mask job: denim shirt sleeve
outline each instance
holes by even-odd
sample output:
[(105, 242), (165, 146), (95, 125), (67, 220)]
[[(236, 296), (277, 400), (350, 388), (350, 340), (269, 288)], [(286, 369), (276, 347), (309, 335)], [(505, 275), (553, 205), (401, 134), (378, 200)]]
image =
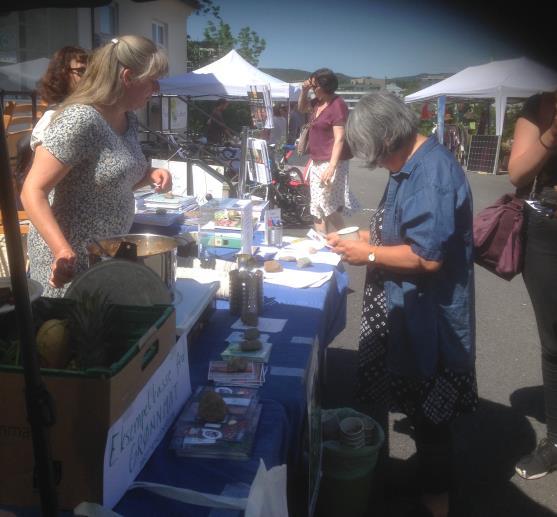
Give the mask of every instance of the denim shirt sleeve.
[(448, 239), (455, 233), (455, 202), (454, 191), (435, 184), (425, 184), (401, 203), (400, 220), (400, 232), (403, 242), (409, 244), (414, 253), (426, 260), (442, 261), (445, 259)]

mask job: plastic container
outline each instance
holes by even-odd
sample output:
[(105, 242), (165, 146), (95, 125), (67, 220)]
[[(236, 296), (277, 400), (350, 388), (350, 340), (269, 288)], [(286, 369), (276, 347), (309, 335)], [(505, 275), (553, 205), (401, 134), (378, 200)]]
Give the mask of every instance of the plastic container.
[(357, 448), (345, 445), (336, 440), (327, 440), (323, 442), (322, 467), (323, 474), (320, 485), (317, 509), (317, 514), (321, 516), (339, 516), (343, 515), (354, 517), (366, 515), (371, 489), (373, 472), (376, 465), (379, 453), (385, 438), (384, 431), (378, 423), (367, 415), (358, 412), (350, 408), (340, 408), (322, 411), (322, 418), (323, 422), (339, 422), (349, 417), (356, 417), (362, 419), (365, 429), (374, 428), (370, 434), (365, 446)]

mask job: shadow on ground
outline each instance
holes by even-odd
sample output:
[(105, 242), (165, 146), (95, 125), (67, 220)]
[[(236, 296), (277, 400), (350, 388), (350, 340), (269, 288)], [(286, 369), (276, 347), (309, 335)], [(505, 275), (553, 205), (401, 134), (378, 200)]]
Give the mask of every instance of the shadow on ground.
[[(511, 395), (511, 407), (481, 399), (478, 410), (475, 414), (462, 417), (455, 423), (455, 437), (454, 456), (456, 488), (451, 497), (451, 517), (550, 517), (556, 514), (527, 497), (510, 479), (515, 475), (514, 466), (517, 460), (535, 447), (536, 439), (535, 432), (525, 415), (541, 418), (543, 414), (543, 399), (540, 388), (523, 388)], [(416, 498), (415, 455), (406, 460), (389, 458), (387, 439), (370, 488), (369, 516), (400, 517), (412, 516)], [(357, 351), (332, 348), (327, 353), (327, 382), (323, 388), (323, 404), (324, 408), (347, 407), (363, 410), (354, 397), (353, 393), (357, 362)], [(402, 417), (394, 423), (392, 432), (411, 436), (412, 429), (407, 419)], [(384, 428), (388, 428), (388, 414), (371, 414)], [(321, 508), (315, 517), (322, 517), (328, 513)]]

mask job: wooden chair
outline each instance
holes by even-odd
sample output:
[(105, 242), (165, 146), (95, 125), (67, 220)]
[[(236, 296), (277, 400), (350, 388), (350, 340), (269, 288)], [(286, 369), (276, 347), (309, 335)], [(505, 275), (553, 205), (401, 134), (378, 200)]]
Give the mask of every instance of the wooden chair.
[[(4, 232), (4, 227), (2, 223), (2, 216), (0, 212), (0, 277), (6, 277), (10, 275)], [(23, 253), (27, 268), (28, 263), (27, 254), (27, 236), (29, 229), (29, 222), (25, 211), (18, 211), (18, 217)]]
[(34, 125), (33, 121), (33, 117), (28, 115), (12, 115), (6, 128), (7, 133), (16, 133), (26, 129), (33, 129)]
[(3, 121), (5, 130), (7, 130), (8, 127), (10, 123), (12, 116), (11, 114), (3, 114)]

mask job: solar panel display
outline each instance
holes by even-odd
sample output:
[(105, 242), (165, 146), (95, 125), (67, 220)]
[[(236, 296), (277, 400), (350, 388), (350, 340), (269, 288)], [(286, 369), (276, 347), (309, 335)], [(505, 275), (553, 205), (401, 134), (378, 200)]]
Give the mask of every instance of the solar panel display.
[(497, 173), (496, 164), (498, 160), (498, 154), (500, 143), (500, 135), (473, 135), (471, 138), (466, 165), (468, 171), (476, 172)]

